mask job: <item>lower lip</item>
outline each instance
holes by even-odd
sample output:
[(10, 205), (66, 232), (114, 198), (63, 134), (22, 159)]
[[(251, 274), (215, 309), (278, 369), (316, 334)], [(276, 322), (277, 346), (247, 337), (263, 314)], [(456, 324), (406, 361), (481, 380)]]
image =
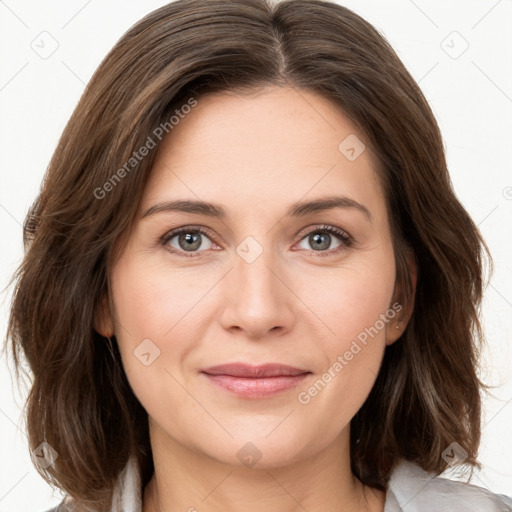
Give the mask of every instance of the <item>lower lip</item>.
[(204, 373), (211, 382), (231, 392), (243, 397), (258, 398), (270, 397), (284, 391), (295, 387), (303, 381), (309, 374), (308, 373), (292, 376), (284, 376), (253, 378), (245, 378), (226, 375), (212, 375)]

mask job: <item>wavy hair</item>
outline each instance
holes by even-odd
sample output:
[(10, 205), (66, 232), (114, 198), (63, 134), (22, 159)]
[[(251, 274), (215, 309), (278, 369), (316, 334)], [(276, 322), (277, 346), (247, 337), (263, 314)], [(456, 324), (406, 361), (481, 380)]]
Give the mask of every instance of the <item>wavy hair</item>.
[[(454, 440), (467, 451), (467, 465), (481, 467), (476, 456), (480, 439), (481, 390), (487, 387), (477, 375), (483, 333), (478, 319), (483, 287), (483, 259), (491, 254), (477, 228), (455, 195), (448, 173), (440, 129), (423, 94), (385, 38), (372, 25), (347, 8), (327, 0), (177, 0), (148, 14), (122, 36), (94, 73), (65, 128), (45, 174), (41, 189), (26, 217), (23, 228), (25, 255), (12, 280), (15, 284), (7, 334), (18, 377), (23, 357), (28, 361), (31, 386), (26, 404), (26, 422), (31, 450), (46, 441), (60, 456), (40, 474), (86, 507), (108, 509), (118, 476), (132, 454), (137, 457), (144, 486), (154, 471), (148, 431), (148, 416), (127, 383), (115, 337), (111, 347), (92, 327), (103, 297), (109, 297), (109, 274), (117, 244), (130, 229), (157, 150), (136, 161), (134, 156), (176, 111), (205, 94), (229, 90), (247, 94), (268, 84), (314, 92), (332, 101), (360, 131), (376, 159), (388, 209), (402, 304), (415, 304), (409, 324), (400, 339), (386, 349), (380, 372), (369, 396), (351, 422), (351, 470), (365, 485), (384, 490), (398, 458), (405, 458), (438, 475), (449, 466), (441, 454)], [(406, 257), (412, 249), (419, 270), (414, 297)]]

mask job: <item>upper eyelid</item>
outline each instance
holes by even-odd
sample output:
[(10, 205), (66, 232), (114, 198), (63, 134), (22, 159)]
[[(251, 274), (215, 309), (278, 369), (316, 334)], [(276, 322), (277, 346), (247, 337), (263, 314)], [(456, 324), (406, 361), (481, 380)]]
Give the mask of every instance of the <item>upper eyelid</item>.
[(181, 227), (173, 229), (165, 233), (161, 238), (163, 240), (168, 240), (184, 232), (191, 231), (189, 232), (197, 231), (206, 236), (211, 237), (215, 242), (216, 237), (210, 234), (211, 230), (203, 226), (195, 225), (189, 225), (187, 226)]
[(352, 238), (350, 234), (344, 229), (339, 227), (327, 224), (319, 224), (310, 226), (304, 228), (297, 233), (296, 236), (301, 236), (301, 239), (306, 236), (313, 232), (318, 231), (327, 231), (332, 234), (336, 235), (338, 230), (344, 235), (348, 238)]

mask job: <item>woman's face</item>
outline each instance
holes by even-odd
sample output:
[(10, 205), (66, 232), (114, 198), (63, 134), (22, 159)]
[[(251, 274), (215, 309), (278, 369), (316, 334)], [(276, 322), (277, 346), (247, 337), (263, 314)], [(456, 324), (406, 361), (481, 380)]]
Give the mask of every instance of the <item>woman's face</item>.
[[(260, 468), (292, 463), (318, 452), (348, 433), (349, 422), (367, 398), (378, 373), (385, 346), (398, 338), (404, 328), (396, 329), (401, 306), (394, 301), (395, 263), (384, 195), (368, 150), (348, 120), (327, 100), (309, 92), (269, 87), (252, 96), (223, 93), (199, 97), (197, 105), (174, 126), (160, 147), (141, 203), (138, 219), (111, 272), (112, 304), (99, 329), (116, 335), (128, 380), (150, 418), (151, 428), (169, 441), (223, 462), (238, 465), (256, 461)], [(308, 372), (298, 377), (241, 378), (208, 376), (205, 369), (230, 363), (287, 365)], [(193, 212), (169, 208), (176, 201), (213, 203), (224, 215), (211, 215), (210, 208), (196, 206)], [(328, 198), (338, 198), (338, 206), (324, 209), (303, 206)], [(341, 233), (321, 231), (332, 227)], [(182, 235), (169, 232), (184, 228)]]

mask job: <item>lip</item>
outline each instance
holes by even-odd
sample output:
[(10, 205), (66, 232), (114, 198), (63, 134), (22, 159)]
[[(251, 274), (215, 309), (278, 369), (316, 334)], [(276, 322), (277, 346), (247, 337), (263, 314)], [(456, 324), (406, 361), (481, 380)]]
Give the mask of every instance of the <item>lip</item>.
[(263, 398), (272, 396), (295, 387), (312, 373), (310, 371), (280, 364), (268, 364), (256, 366), (242, 363), (233, 363), (211, 367), (201, 371), (208, 379), (212, 383), (226, 390), (239, 396), (250, 398)]
[(287, 376), (294, 376), (306, 373), (310, 371), (286, 365), (269, 363), (270, 364), (256, 365), (252, 365), (244, 363), (230, 363), (227, 364), (215, 366), (202, 370), (202, 372), (211, 375), (227, 375), (236, 377), (255, 378)]

